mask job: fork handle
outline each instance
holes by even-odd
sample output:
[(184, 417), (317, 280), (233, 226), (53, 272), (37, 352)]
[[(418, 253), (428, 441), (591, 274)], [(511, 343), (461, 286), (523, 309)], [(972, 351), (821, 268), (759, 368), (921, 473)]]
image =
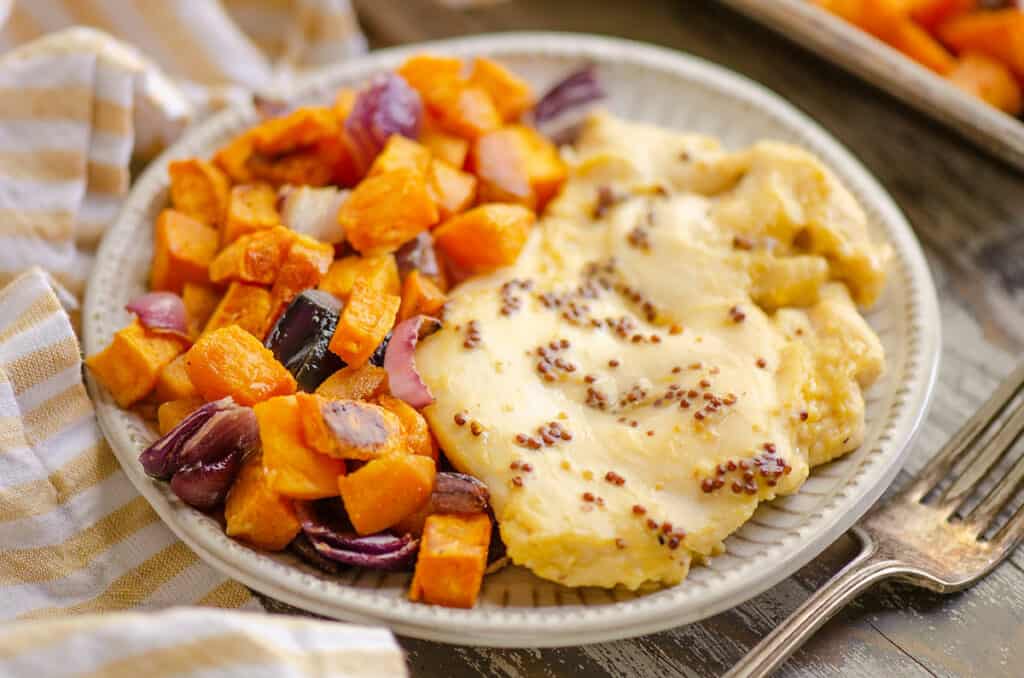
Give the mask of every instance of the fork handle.
[(782, 665), (809, 637), (857, 595), (878, 581), (897, 575), (903, 570), (899, 564), (878, 554), (876, 545), (869, 535), (859, 528), (855, 527), (850, 530), (860, 541), (862, 548), (860, 553), (763, 639), (722, 678), (758, 678), (767, 676)]

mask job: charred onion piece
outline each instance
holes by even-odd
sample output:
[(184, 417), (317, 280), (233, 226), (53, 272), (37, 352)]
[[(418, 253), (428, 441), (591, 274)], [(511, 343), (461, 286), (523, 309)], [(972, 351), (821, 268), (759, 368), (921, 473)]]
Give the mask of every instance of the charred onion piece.
[(548, 90), (537, 103), (532, 112), (533, 123), (543, 133), (557, 143), (567, 143), (573, 140), (580, 124), (593, 103), (603, 99), (606, 95), (597, 76), (596, 67), (590, 64), (568, 75)]
[(147, 329), (173, 332), (187, 338), (187, 316), (184, 304), (180, 296), (171, 292), (151, 292), (132, 299), (124, 308), (138, 317), (140, 323)]
[(434, 398), (420, 376), (415, 365), (415, 347), (420, 338), (440, 327), (440, 321), (423, 315), (418, 315), (399, 323), (394, 329), (384, 357), (384, 367), (388, 374), (390, 393), (418, 409), (433, 403)]

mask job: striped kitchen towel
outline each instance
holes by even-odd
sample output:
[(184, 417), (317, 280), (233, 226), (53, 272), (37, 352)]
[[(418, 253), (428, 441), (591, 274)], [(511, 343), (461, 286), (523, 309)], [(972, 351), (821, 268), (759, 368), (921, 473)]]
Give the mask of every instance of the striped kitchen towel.
[(31, 269), (0, 291), (0, 601), (0, 618), (43, 618), (75, 613), (193, 604), (260, 609), (246, 589), (207, 566), (168, 530), (126, 477), (99, 431), (81, 376), (82, 364), (79, 346), (68, 318), (42, 269)]
[(5, 628), (0, 637), (0, 676), (45, 676), (49, 678), (87, 677), (100, 678), (166, 678), (173, 676), (233, 678), (351, 678), (390, 677), (406, 675), (402, 656), (387, 630), (339, 625), (315, 620), (196, 609), (178, 609), (155, 614), (86, 615), (49, 622), (28, 622)]

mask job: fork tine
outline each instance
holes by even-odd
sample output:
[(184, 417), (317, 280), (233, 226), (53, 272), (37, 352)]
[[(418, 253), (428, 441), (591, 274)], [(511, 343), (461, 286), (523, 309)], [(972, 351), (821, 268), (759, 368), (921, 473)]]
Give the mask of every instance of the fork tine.
[(968, 465), (977, 457), (981, 450), (977, 449), (967, 452), (969, 448), (992, 422), (997, 417), (1002, 413), (1024, 384), (1024, 364), (1021, 364), (1000, 384), (992, 395), (971, 418), (967, 421), (926, 466), (906, 491), (915, 500), (920, 500), (944, 477), (948, 474), (961, 459)]
[(1002, 558), (1004, 553), (1015, 547), (1024, 536), (1024, 505), (1022, 505), (999, 531), (995, 534), (991, 540), (992, 545), (996, 547), (999, 551), (998, 560)]
[(998, 431), (980, 451), (972, 451), (963, 472), (943, 494), (940, 501), (944, 505), (957, 504), (968, 496), (979, 481), (995, 466), (1005, 453), (1009, 450), (1024, 431), (1024, 407), (1018, 407)]
[[(986, 528), (997, 515), (1007, 502), (1015, 493), (1019, 484), (1024, 478), (1024, 456), (1021, 456), (1015, 463), (1013, 467), (964, 519), (977, 525), (980, 532), (984, 532)], [(1024, 407), (1014, 414), (1024, 420)]]

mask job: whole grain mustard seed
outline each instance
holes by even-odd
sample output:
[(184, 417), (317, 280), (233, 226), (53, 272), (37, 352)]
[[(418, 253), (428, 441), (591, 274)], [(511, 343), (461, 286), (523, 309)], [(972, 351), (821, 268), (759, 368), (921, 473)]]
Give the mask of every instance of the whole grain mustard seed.
[(679, 366), (674, 366), (671, 371), (673, 374), (677, 374), (681, 373), (683, 367)]
[(682, 334), (683, 330), (682, 326), (678, 324), (672, 324), (669, 328), (669, 334), (674, 336), (677, 335)]
[(590, 492), (583, 492), (582, 497), (583, 501), (588, 502), (595, 502), (595, 495)]
[(625, 541), (621, 538), (616, 538), (615, 543), (616, 547), (621, 550), (625, 549), (627, 545)]
[(643, 505), (636, 504), (632, 506), (632, 513), (636, 515), (643, 515), (646, 513), (646, 509)]
[(767, 364), (766, 360), (763, 358), (758, 358), (755, 363), (758, 368), (765, 368)]
[(467, 422), (466, 412), (461, 412), (454, 414), (454, 423), (459, 426), (464, 426)]
[(608, 361), (609, 368), (610, 367), (614, 368), (619, 366), (620, 365), (620, 361), (616, 359), (612, 359)]
[(646, 522), (647, 527), (650, 529), (658, 529), (659, 525), (658, 525), (657, 521), (654, 520), (650, 518), (648, 518)]
[(512, 485), (516, 487), (522, 487), (523, 485), (523, 481), (521, 477), (520, 476), (516, 476), (512, 478)]
[(483, 431), (483, 427), (478, 421), (474, 420), (470, 423), (470, 428), (472, 435), (476, 436), (480, 436)]

